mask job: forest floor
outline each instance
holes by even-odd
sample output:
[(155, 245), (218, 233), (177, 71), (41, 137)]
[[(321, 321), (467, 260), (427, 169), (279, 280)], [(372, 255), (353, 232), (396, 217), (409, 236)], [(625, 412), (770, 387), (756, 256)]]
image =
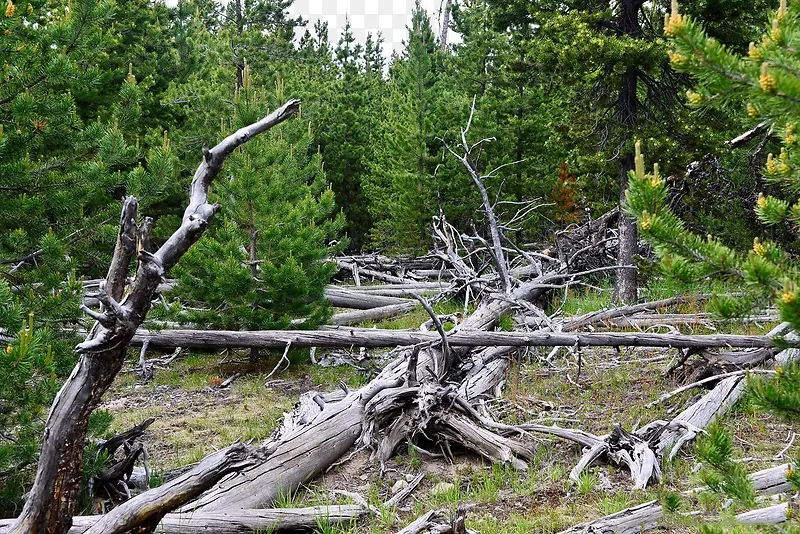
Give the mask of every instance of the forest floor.
[[(359, 493), (378, 509), (407, 480), (424, 471), (423, 483), (395, 510), (396, 520), (376, 519), (345, 527), (320, 526), (319, 533), (387, 533), (396, 531), (427, 510), (470, 506), (467, 526), (483, 533), (552, 532), (644, 502), (701, 485), (691, 446), (673, 461), (662, 465), (665, 480), (660, 486), (634, 492), (627, 471), (610, 465), (593, 468), (575, 484), (567, 476), (581, 455), (578, 447), (569, 442), (544, 437), (527, 441), (536, 454), (527, 473), (467, 455), (458, 455), (453, 463), (413, 448), (403, 451), (380, 470), (363, 450), (294, 494), (280, 499), (276, 508), (349, 502), (348, 498), (335, 495), (335, 489)], [(123, 431), (151, 416), (157, 419), (143, 437), (155, 475), (201, 460), (207, 454), (235, 440), (262, 442), (304, 391), (335, 389), (341, 380), (353, 388), (365, 383), (370, 373), (350, 366), (324, 367), (308, 363), (307, 352), (296, 352), (288, 369), (267, 378), (281, 354), (263, 354), (263, 365), (250, 366), (245, 350), (220, 354), (189, 354), (156, 373), (151, 381), (143, 383), (133, 371), (120, 374), (103, 407), (114, 415), (113, 431)], [(577, 359), (565, 350), (548, 363), (546, 349), (523, 353), (508, 375), (503, 397), (491, 407), (500, 420), (510, 422), (536, 421), (605, 434), (618, 422), (626, 429), (675, 414), (705, 390), (691, 390), (651, 409), (644, 406), (680, 384), (662, 376), (677, 353), (653, 349), (583, 350), (581, 377), (576, 377)], [(792, 428), (764, 412), (755, 410), (746, 398), (723, 419), (734, 434), (735, 456), (752, 472), (787, 461), (775, 457), (786, 447)], [(722, 509), (724, 498), (709, 492), (697, 493), (693, 509), (713, 513)], [(606, 305), (603, 296), (587, 294), (575, 300), (565, 312), (588, 312)], [(698, 517), (674, 513), (667, 516), (668, 531), (687, 532)], [(422, 311), (378, 326), (403, 328), (424, 322), (427, 316)], [(717, 332), (759, 334), (774, 326), (733, 324)], [(238, 372), (244, 374), (225, 389), (218, 389), (219, 382)], [(680, 310), (682, 314), (701, 311), (696, 305)], [(693, 328), (694, 333), (712, 333), (705, 328)], [(786, 454), (798, 453), (797, 442)]]

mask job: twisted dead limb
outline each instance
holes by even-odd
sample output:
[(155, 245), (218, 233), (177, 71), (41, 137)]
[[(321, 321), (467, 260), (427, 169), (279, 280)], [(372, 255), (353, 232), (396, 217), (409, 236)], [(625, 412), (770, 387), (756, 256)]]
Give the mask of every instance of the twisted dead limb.
[(221, 206), (207, 202), (211, 183), (219, 173), (227, 156), (250, 139), (293, 116), (299, 108), (299, 100), (291, 100), (257, 123), (242, 128), (222, 141), (212, 149), (204, 148), (203, 160), (195, 173), (190, 190), (190, 198), (180, 226), (154, 254), (141, 250), (135, 280), (130, 292), (123, 298), (129, 266), (136, 252), (138, 203), (133, 197), (127, 197), (123, 205), (118, 239), (109, 273), (98, 295), (104, 311), (98, 313), (85, 307), (85, 312), (97, 321), (84, 341), (75, 348), (81, 358), (53, 402), (45, 428), (35, 481), (21, 514), (10, 530), (13, 534), (62, 534), (69, 531), (78, 496), (83, 452), (90, 415), (123, 365), (128, 344), (149, 310), (151, 301), (163, 277), (202, 235)]

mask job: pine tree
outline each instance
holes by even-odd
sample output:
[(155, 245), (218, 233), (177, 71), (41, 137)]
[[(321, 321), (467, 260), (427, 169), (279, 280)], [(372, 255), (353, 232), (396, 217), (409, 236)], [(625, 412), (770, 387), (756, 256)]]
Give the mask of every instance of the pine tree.
[[(438, 213), (441, 193), (448, 189), (442, 183), (445, 173), (434, 175), (437, 166), (442, 160), (442, 142), (448, 127), (458, 125), (458, 114), (446, 111), (447, 108), (465, 111), (465, 99), (454, 96), (444, 69), (445, 56), (439, 48), (427, 14), (418, 1), (414, 9), (403, 53), (392, 62), (381, 107), (383, 119), (380, 124), (374, 142), (375, 149), (365, 187), (374, 224), (371, 235), (371, 243), (399, 252), (418, 252), (426, 250), (430, 246), (429, 227), (432, 216)], [(447, 203), (456, 207), (457, 202)]]
[[(36, 1), (18, 6), (8, 1), (0, 17), (0, 46), (5, 50), (0, 93), (0, 196), (0, 261), (3, 265), (0, 328), (11, 337), (0, 364), (0, 373), (15, 382), (0, 393), (3, 416), (0, 420), (0, 470), (5, 478), (13, 470), (1, 507), (16, 505), (21, 485), (33, 474), (27, 467), (38, 448), (42, 420), (58, 384), (74, 364), (75, 329), (80, 325), (81, 276), (103, 276), (116, 236), (120, 197), (135, 192), (146, 206), (161, 201), (173, 181), (176, 162), (167, 137), (158, 136), (158, 145), (149, 150), (139, 137), (144, 93), (150, 86), (139, 84), (127, 63), (118, 75), (123, 81), (110, 98), (103, 67), (108, 51), (121, 37), (114, 32), (114, 3), (89, 1), (66, 2)], [(7, 294), (8, 285), (13, 286), (12, 297)], [(20, 323), (22, 312), (28, 316)]]
[[(782, 137), (780, 156), (768, 155), (764, 177), (790, 199), (800, 191), (800, 160), (795, 147), (795, 126), (800, 118), (794, 99), (800, 96), (799, 72), (800, 56), (792, 44), (800, 35), (800, 10), (782, 0), (759, 44), (751, 43), (746, 56), (725, 47), (707, 34), (700, 21), (679, 12), (677, 2), (673, 0), (671, 12), (665, 15), (664, 32), (671, 40), (670, 60), (676, 68), (694, 74), (698, 84), (696, 89), (687, 91), (687, 101), (696, 108), (706, 105), (738, 110), (756, 120), (771, 122)], [(653, 243), (669, 273), (681, 279), (720, 277), (739, 280), (744, 295), (715, 299), (717, 312), (730, 317), (741, 316), (756, 307), (774, 303), (782, 317), (796, 333), (800, 327), (800, 272), (796, 261), (779, 243), (756, 237), (751, 250), (744, 252), (727, 247), (713, 236), (702, 237), (688, 230), (683, 222), (672, 212), (667, 201), (668, 188), (655, 164), (652, 173), (646, 173), (644, 159), (637, 144), (636, 168), (630, 175), (630, 187), (627, 193), (627, 209), (637, 220), (642, 234)], [(748, 383), (756, 404), (793, 421), (800, 413), (800, 365), (793, 363), (784, 368), (778, 368), (776, 377), (771, 379), (751, 378)], [(714, 475), (719, 488), (746, 501), (753, 497), (739, 472), (731, 466), (724, 437), (717, 434), (710, 437), (708, 456), (716, 462)], [(760, 194), (754, 208), (760, 220), (767, 226), (786, 225), (795, 233), (800, 215), (800, 205), (774, 196)], [(796, 466), (789, 473), (790, 480), (800, 489)]]
[(375, 106), (380, 96), (380, 79), (364, 73), (364, 50), (362, 44), (356, 43), (349, 20), (334, 51), (334, 61), (337, 77), (324, 89), (323, 100), (316, 110), (309, 109), (309, 116), (314, 123), (318, 141), (329, 178), (336, 196), (336, 202), (343, 212), (347, 221), (346, 231), (352, 248), (358, 250), (363, 245), (365, 234), (372, 225), (363, 188), (372, 134), (378, 119)]
[[(293, 320), (302, 320), (301, 327), (313, 328), (328, 319), (329, 309), (324, 298), (324, 289), (336, 269), (335, 265), (325, 260), (341, 248), (335, 241), (343, 226), (343, 216), (335, 216), (334, 196), (325, 179), (320, 154), (309, 154), (313, 141), (309, 122), (297, 120), (248, 143), (243, 150), (232, 155), (227, 166), (229, 179), (216, 185), (216, 193), (226, 207), (224, 224), (214, 230), (186, 255), (174, 272), (179, 281), (175, 294), (188, 308), (181, 313), (181, 320), (227, 329), (255, 329), (290, 328)], [(231, 129), (251, 122), (266, 113), (267, 99), (264, 90), (254, 86), (246, 66), (242, 88), (235, 94), (236, 114)], [(273, 101), (282, 101), (283, 87), (279, 81)], [(208, 311), (194, 311), (197, 307)]]

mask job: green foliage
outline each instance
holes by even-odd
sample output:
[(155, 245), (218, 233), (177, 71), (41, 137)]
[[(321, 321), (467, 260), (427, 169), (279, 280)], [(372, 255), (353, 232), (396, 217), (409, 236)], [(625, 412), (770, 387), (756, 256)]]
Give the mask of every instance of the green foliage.
[(777, 367), (777, 375), (773, 378), (749, 377), (748, 384), (752, 399), (756, 406), (769, 411), (790, 421), (797, 421), (800, 416), (800, 362), (792, 362), (784, 367)]
[[(335, 241), (343, 226), (343, 217), (335, 214), (334, 194), (327, 185), (320, 155), (311, 153), (313, 141), (310, 124), (297, 120), (256, 138), (230, 157), (226, 167), (229, 178), (216, 184), (216, 195), (225, 208), (224, 224), (217, 226), (196, 246), (191, 249), (174, 271), (179, 281), (175, 294), (187, 306), (180, 319), (222, 328), (239, 329), (290, 328), (293, 319), (304, 319), (302, 326), (311, 328), (325, 321), (330, 313), (324, 298), (324, 289), (337, 266), (324, 260), (342, 248)], [(237, 128), (255, 121), (267, 112), (264, 91), (252, 86), (249, 69), (245, 69), (244, 85), (236, 95), (237, 108), (233, 126)], [(282, 85), (278, 83), (276, 99), (283, 100)]]
[[(0, 17), (3, 48), (15, 52), (6, 56), (0, 93), (0, 173), (3, 185), (0, 191), (0, 209), (4, 214), (0, 226), (0, 257), (8, 261), (25, 256), (37, 250), (43, 239), (59, 239), (74, 262), (72, 266), (81, 268), (86, 274), (99, 275), (106, 264), (116, 233), (118, 199), (128, 190), (142, 194), (141, 202), (149, 204), (160, 200), (174, 173), (174, 164), (166, 140), (161, 148), (149, 152), (140, 147), (133, 131), (138, 129), (142, 113), (141, 102), (149, 85), (140, 86), (126, 64), (118, 75), (125, 80), (115, 87), (114, 103), (103, 112), (98, 101), (101, 92), (109, 93), (102, 84), (104, 73), (100, 66), (116, 34), (105, 30), (116, 15), (114, 3), (87, 1), (50, 3), (38, 1), (9, 11), (13, 16)], [(68, 271), (60, 273), (63, 280)]]
[(0, 514), (12, 513), (19, 504), (23, 486), (32, 475), (39, 449), (39, 441), (47, 414), (47, 410), (58, 387), (57, 372), (64, 356), (54, 351), (50, 330), (36, 326), (32, 314), (26, 316), (6, 281), (0, 280), (0, 333), (9, 340), (4, 342), (0, 354), (0, 372), (5, 383), (0, 390), (0, 489)]
[(666, 512), (673, 513), (679, 511), (681, 507), (681, 499), (680, 495), (672, 492), (666, 492), (661, 496), (660, 501)]
[[(688, 15), (679, 13), (677, 3), (673, 0), (672, 11), (665, 16), (664, 29), (675, 49), (669, 53), (673, 66), (696, 75), (698, 90), (686, 92), (692, 106), (739, 107), (752, 118), (774, 121), (782, 138), (781, 154), (777, 158), (770, 153), (765, 166), (765, 178), (791, 199), (800, 191), (800, 173), (796, 172), (794, 126), (800, 115), (792, 101), (800, 92), (797, 75), (800, 59), (791, 44), (800, 34), (800, 10), (783, 2), (772, 14), (771, 23), (758, 45), (751, 43), (747, 56), (743, 57), (709, 36), (701, 24)], [(626, 195), (628, 212), (637, 218), (641, 233), (654, 244), (668, 270), (679, 277), (724, 278), (740, 280), (746, 293), (737, 302), (729, 298), (717, 298), (714, 303), (718, 311), (731, 316), (742, 315), (756, 306), (774, 302), (783, 320), (789, 323), (795, 332), (800, 328), (800, 307), (798, 295), (798, 266), (796, 260), (779, 244), (769, 239), (756, 238), (750, 251), (743, 253), (728, 247), (712, 236), (703, 238), (691, 232), (668, 206), (667, 187), (656, 165), (651, 175), (647, 173), (637, 144), (636, 169), (630, 173), (630, 187)], [(705, 483), (712, 489), (732, 497), (746, 506), (754, 506), (756, 494), (742, 467), (732, 460), (731, 435), (716, 423), (708, 428), (708, 436), (698, 440), (697, 454), (707, 466), (702, 475)], [(800, 365), (793, 363), (777, 369), (775, 378), (748, 378), (754, 404), (794, 421), (800, 412)], [(765, 226), (787, 224), (796, 232), (795, 213), (799, 208), (778, 197), (760, 194), (753, 209)], [(788, 476), (797, 485), (796, 469), (790, 468)], [(702, 529), (707, 532), (721, 531), (718, 525)]]
[(733, 450), (731, 433), (720, 424), (712, 424), (707, 429), (707, 434), (698, 439), (696, 451), (698, 457), (705, 467), (701, 472), (701, 480), (713, 491), (723, 493), (738, 500), (744, 506), (751, 507), (755, 505), (756, 493), (741, 463), (735, 462), (732, 458)]

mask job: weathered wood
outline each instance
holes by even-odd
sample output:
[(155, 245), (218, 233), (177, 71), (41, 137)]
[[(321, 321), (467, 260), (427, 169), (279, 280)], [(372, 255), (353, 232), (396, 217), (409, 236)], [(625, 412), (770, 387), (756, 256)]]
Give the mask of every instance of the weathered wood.
[[(440, 339), (438, 333), (420, 331), (329, 327), (321, 330), (245, 331), (202, 330), (165, 330), (158, 332), (138, 331), (131, 341), (131, 345), (140, 345), (147, 339), (150, 347), (177, 347), (210, 349), (233, 348), (284, 348), (288, 342), (297, 347), (343, 347), (356, 346), (372, 348), (434, 343)], [(449, 332), (447, 338), (452, 347), (553, 347), (559, 346), (576, 347), (617, 347), (624, 346), (678, 348), (738, 347), (744, 348), (769, 347), (773, 343), (769, 337), (725, 334), (687, 336), (678, 334), (607, 332), (590, 333), (518, 332), (499, 331), (495, 332), (473, 331), (465, 328)]]
[(411, 312), (421, 305), (416, 301), (410, 301), (405, 303), (386, 306), (351, 312), (347, 312), (336, 314), (331, 317), (330, 324), (340, 326), (356, 325), (368, 321), (377, 321)]
[[(591, 521), (579, 524), (564, 530), (559, 534), (576, 534), (580, 533), (589, 534), (600, 533), (633, 534), (656, 529), (664, 515), (663, 507), (656, 499)], [(749, 480), (760, 494), (768, 495), (775, 493), (777, 489), (787, 488), (782, 491), (790, 490), (790, 485), (786, 479), (786, 472), (788, 464), (779, 466), (760, 471), (749, 475)], [(705, 488), (695, 488), (684, 492), (684, 495), (691, 495), (707, 489)]]
[(795, 495), (790, 501), (738, 514), (735, 521), (742, 524), (761, 525), (776, 525), (787, 521), (792, 517), (796, 517), (798, 510), (798, 499)]
[(455, 152), (446, 143), (445, 145), (449, 152), (460, 161), (467, 171), (480, 194), (484, 213), (488, 221), (491, 238), (491, 246), (496, 272), (500, 280), (501, 289), (505, 293), (510, 293), (512, 289), (508, 265), (502, 244), (501, 231), (489, 195), (485, 186), (484, 180), (493, 176), (499, 169), (494, 169), (483, 176), (474, 162), (472, 151), (492, 139), (484, 139), (474, 144), (470, 144), (466, 139), (471, 127), (475, 111), (476, 97), (474, 97), (466, 127), (461, 129), (461, 148), (463, 155)]
[[(397, 284), (413, 283), (416, 281), (388, 274), (370, 269), (359, 268), (360, 275), (370, 277), (376, 280)], [(342, 260), (336, 260), (340, 268), (351, 272), (356, 264), (347, 262)]]
[[(186, 506), (183, 511), (209, 511), (267, 506), (280, 495), (292, 491), (317, 473), (331, 466), (357, 442), (376, 450), (393, 450), (395, 445), (412, 438), (410, 421), (436, 435), (449, 431), (454, 444), (462, 444), (464, 434), (468, 436), (471, 444), (493, 442), (498, 456), (516, 464), (525, 454), (524, 449), (512, 439), (502, 439), (501, 429), (464, 408), (463, 413), (469, 425), (459, 426), (463, 419), (447, 426), (439, 423), (439, 418), (456, 402), (468, 407), (473, 398), (461, 388), (454, 388), (446, 395), (415, 395), (425, 388), (409, 388), (407, 382), (422, 385), (438, 385), (441, 380), (461, 380), (472, 362), (462, 361), (470, 346), (482, 346), (486, 340), (473, 340), (465, 346), (453, 348), (455, 369), (448, 369), (442, 353), (436, 346), (440, 341), (436, 333), (400, 332), (407, 340), (408, 348), (399, 348), (394, 359), (369, 383), (359, 390), (332, 399), (330, 395), (304, 394), (299, 406), (285, 416), (279, 430), (262, 447), (270, 453), (266, 463), (224, 480), (197, 501)], [(521, 284), (510, 294), (484, 303), (460, 325), (461, 332), (448, 334), (448, 341), (455, 336), (481, 336), (476, 330), (490, 330), (505, 315), (510, 313), (525, 300), (531, 301), (551, 290), (553, 283), (575, 276), (565, 271), (540, 276), (530, 282)], [(399, 346), (397, 332), (386, 332), (386, 341), (375, 341), (383, 330), (327, 328), (316, 332), (288, 333), (295, 347), (304, 342), (311, 346), (320, 345), (330, 332), (346, 332), (346, 347), (357, 343), (367, 346)], [(471, 379), (489, 389), (497, 387), (505, 375), (496, 372), (491, 361), (482, 370), (468, 373)], [(194, 332), (180, 340), (185, 347), (191, 345), (191, 339), (205, 334)], [(279, 336), (281, 348), (290, 340)], [(367, 411), (366, 404), (383, 408)], [(476, 445), (477, 452), (484, 454), (483, 445)], [(570, 345), (575, 345), (575, 337), (565, 341)], [(522, 431), (513, 429), (517, 436)]]
[(397, 382), (374, 382), (344, 397), (332, 398), (314, 393), (305, 395), (299, 410), (285, 416), (281, 426), (262, 448), (269, 454), (265, 462), (224, 479), (213, 489), (194, 502), (184, 507), (182, 513), (197, 510), (212, 512), (267, 507), (281, 495), (291, 494), (302, 484), (335, 462), (353, 446), (360, 434), (365, 405), (381, 390), (397, 385)]
[[(263, 447), (272, 452), (265, 463), (221, 482), (197, 501), (185, 507), (183, 511), (210, 511), (267, 506), (280, 495), (292, 491), (312, 477), (338, 460), (360, 439), (361, 443), (373, 445), (368, 431), (363, 431), (366, 404), (379, 402), (378, 396), (386, 396), (405, 382), (408, 375), (409, 358), (414, 354), (415, 376), (422, 380), (431, 380), (433, 369), (444, 371), (441, 352), (428, 348), (421, 350), (418, 344), (413, 350), (403, 350), (367, 385), (356, 391), (335, 397), (311, 393), (303, 396), (298, 407), (284, 417), (281, 427)], [(493, 327), (504, 311), (513, 307), (508, 301), (484, 305), (462, 324), (489, 328)], [(371, 336), (375, 330), (347, 329), (360, 336)], [(526, 286), (519, 295), (538, 294), (539, 289)], [(399, 409), (416, 406), (411, 396)]]
[(227, 474), (237, 471), (256, 462), (259, 452), (242, 444), (236, 444), (208, 456), (188, 472), (158, 487), (145, 492), (122, 504), (103, 516), (87, 530), (85, 534), (113, 534), (153, 532), (160, 521), (170, 511), (197, 497)]
[[(732, 376), (721, 381), (710, 391), (699, 400), (681, 412), (671, 422), (682, 424), (683, 428), (672, 426), (661, 434), (658, 441), (653, 448), (660, 457), (666, 450), (670, 450), (669, 458), (673, 458), (685, 443), (694, 439), (697, 433), (690, 428), (705, 428), (716, 418), (727, 412), (744, 394), (746, 383), (742, 376)], [(800, 349), (789, 348), (782, 351), (776, 355), (775, 360), (778, 365), (783, 365), (800, 357)], [(778, 335), (786, 330), (787, 324), (783, 323), (772, 330), (764, 337), (768, 339)], [(786, 338), (792, 338), (791, 334)]]
[[(215, 513), (199, 512), (183, 514), (171, 513), (166, 515), (158, 525), (156, 532), (160, 534), (255, 534), (269, 532), (314, 531), (322, 522), (333, 525), (344, 524), (363, 518), (369, 514), (369, 510), (359, 505), (336, 505), (304, 508), (267, 509), (259, 510), (232, 510)], [(76, 516), (68, 534), (83, 534), (106, 516)], [(11, 520), (0, 520), (0, 534), (7, 534)]]
[(664, 299), (626, 306), (600, 310), (569, 319), (561, 327), (561, 332), (569, 332), (581, 329), (591, 325), (622, 317), (629, 317), (639, 313), (656, 310), (660, 308), (682, 304), (689, 302), (694, 302), (707, 300), (713, 296), (704, 294), (702, 295), (681, 295)]
[(337, 307), (356, 309), (369, 309), (381, 307), (408, 303), (410, 299), (385, 296), (374, 293), (350, 290), (333, 286), (328, 286), (325, 290), (326, 299), (332, 306)]
[[(179, 227), (155, 253), (141, 252), (134, 284), (129, 294), (121, 301), (113, 296), (122, 292), (115, 282), (102, 288), (98, 297), (105, 308), (102, 314), (86, 310), (97, 321), (87, 337), (75, 350), (81, 355), (76, 366), (54, 400), (46, 423), (35, 481), (21, 514), (10, 530), (13, 534), (63, 534), (69, 530), (77, 502), (83, 453), (89, 417), (121, 368), (125, 359), (127, 345), (146, 316), (158, 286), (164, 276), (202, 235), (220, 206), (207, 203), (211, 182), (219, 173), (227, 156), (248, 140), (293, 116), (299, 108), (299, 101), (291, 100), (267, 117), (228, 136), (211, 150), (205, 149), (203, 159), (192, 180), (189, 202)], [(120, 232), (133, 232), (118, 240), (121, 250), (132, 255), (136, 250), (136, 200), (129, 196), (123, 205)], [(106, 280), (125, 280), (130, 262), (123, 259), (112, 264), (113, 269), (125, 270), (125, 277), (111, 271)], [(132, 250), (126, 245), (133, 242)]]
[(422, 294), (428, 292), (441, 292), (446, 291), (450, 288), (449, 284), (437, 282), (416, 282), (407, 284), (381, 284), (354, 286), (350, 285), (340, 286), (327, 286), (330, 287), (335, 287), (351, 291), (356, 291), (368, 294), (372, 294), (397, 297), (401, 297), (405, 294), (411, 293)]

